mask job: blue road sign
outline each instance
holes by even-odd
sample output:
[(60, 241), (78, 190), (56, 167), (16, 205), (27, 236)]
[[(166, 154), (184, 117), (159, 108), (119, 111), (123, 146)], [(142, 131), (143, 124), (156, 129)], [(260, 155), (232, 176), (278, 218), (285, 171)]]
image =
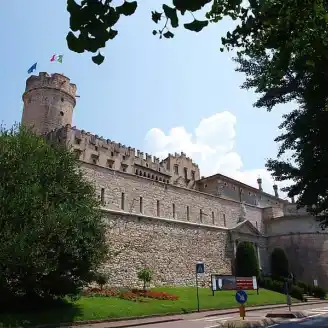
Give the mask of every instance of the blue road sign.
[(244, 291), (243, 290), (239, 290), (238, 292), (237, 290), (235, 297), (236, 301), (240, 304), (244, 304), (247, 301), (248, 297), (247, 293)]
[(196, 263), (196, 273), (199, 274), (203, 274), (205, 271), (204, 263), (200, 262), (198, 263)]

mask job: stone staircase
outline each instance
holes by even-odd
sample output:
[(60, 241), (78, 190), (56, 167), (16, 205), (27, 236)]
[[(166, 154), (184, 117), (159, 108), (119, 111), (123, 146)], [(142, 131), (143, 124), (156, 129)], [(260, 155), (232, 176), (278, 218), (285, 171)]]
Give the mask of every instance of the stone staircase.
[(303, 294), (303, 297), (306, 302), (311, 302), (320, 300), (321, 299), (307, 294)]

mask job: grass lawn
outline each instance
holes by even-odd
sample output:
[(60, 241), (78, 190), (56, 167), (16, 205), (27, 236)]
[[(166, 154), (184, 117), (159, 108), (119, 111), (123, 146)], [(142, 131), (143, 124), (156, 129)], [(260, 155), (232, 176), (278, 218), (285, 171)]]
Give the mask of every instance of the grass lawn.
[[(196, 289), (192, 287), (186, 287), (182, 288), (159, 288), (154, 290), (165, 291), (180, 296), (179, 301), (168, 301), (148, 299), (144, 302), (137, 302), (108, 297), (81, 297), (78, 301), (56, 308), (36, 313), (24, 313), (0, 314), (0, 327), (27, 327), (42, 324), (50, 323), (57, 324), (61, 322), (71, 322), (83, 320), (91, 320), (137, 316), (156, 314), (173, 313), (189, 312), (197, 309), (196, 293)], [(224, 291), (216, 292), (214, 297), (208, 288), (199, 288), (200, 309), (220, 309), (237, 307), (238, 305), (235, 300), (235, 291)], [(248, 291), (248, 300), (245, 306), (285, 303), (287, 299), (285, 295), (270, 291), (261, 289), (258, 296), (256, 291)]]

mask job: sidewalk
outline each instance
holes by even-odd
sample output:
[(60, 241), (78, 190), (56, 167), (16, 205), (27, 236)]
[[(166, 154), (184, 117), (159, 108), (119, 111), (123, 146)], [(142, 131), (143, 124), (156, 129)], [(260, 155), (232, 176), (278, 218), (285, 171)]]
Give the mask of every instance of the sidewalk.
[[(214, 310), (210, 310), (199, 312), (195, 312), (186, 314), (166, 315), (161, 315), (143, 318), (120, 319), (118, 320), (112, 319), (104, 320), (101, 322), (95, 322), (95, 321), (87, 323), (83, 322), (77, 322), (72, 325), (66, 325), (66, 327), (93, 328), (121, 328), (134, 327), (153, 324), (185, 320), (187, 319), (190, 320), (208, 317), (212, 316), (234, 314), (239, 313), (239, 308), (232, 308), (230, 309)], [(287, 308), (287, 304), (279, 304), (275, 305), (252, 306), (247, 308), (247, 312), (259, 310), (266, 310)], [(317, 301), (305, 302), (296, 303), (292, 305), (293, 308), (299, 306), (320, 304), (324, 303), (328, 303), (328, 301), (322, 300)], [(60, 326), (64, 328), (64, 325)]]

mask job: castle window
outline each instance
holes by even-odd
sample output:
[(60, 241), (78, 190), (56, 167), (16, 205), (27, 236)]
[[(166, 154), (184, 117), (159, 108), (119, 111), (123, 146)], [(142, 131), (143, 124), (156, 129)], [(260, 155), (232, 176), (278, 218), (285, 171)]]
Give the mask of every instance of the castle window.
[(169, 180), (167, 180), (167, 183), (169, 183)]
[(223, 222), (225, 228), (226, 226), (226, 217), (224, 213), (223, 215)]
[(251, 195), (251, 192), (247, 193), (250, 195)]
[(143, 176), (146, 177), (146, 172), (144, 172)]
[(207, 188), (207, 184), (206, 185), (205, 183), (204, 188)]
[(156, 176), (155, 180), (158, 181), (158, 177)]
[(123, 161), (127, 158), (126, 157), (124, 154), (122, 157)]
[(174, 202), (172, 205), (172, 210), (173, 218), (177, 217), (176, 216), (176, 210)]
[(188, 178), (188, 170), (185, 166), (184, 171), (184, 179), (187, 180)]
[(114, 156), (114, 152), (111, 152), (111, 156)]
[(161, 170), (159, 167), (158, 169), (159, 173)]
[(92, 163), (95, 164), (97, 164), (99, 159), (98, 155), (94, 154), (91, 154)]
[(151, 178), (154, 179), (154, 175), (152, 175)]
[(98, 151), (98, 146), (94, 146), (95, 150)]
[(75, 138), (75, 143), (79, 145), (81, 142), (81, 140), (77, 138)]
[(127, 165), (122, 164), (122, 170), (123, 172), (127, 172)]
[(62, 96), (61, 101), (62, 102), (64, 102), (64, 98)]
[(121, 195), (121, 209), (124, 210), (125, 204), (125, 195), (123, 192)]
[(64, 112), (62, 111), (60, 111), (60, 115), (63, 116), (64, 116)]
[(215, 222), (215, 214), (213, 210), (212, 212), (212, 223), (214, 226)]
[(189, 222), (190, 216), (189, 206), (187, 206), (186, 210), (187, 208), (187, 219)]
[(174, 165), (174, 173), (177, 174), (178, 174), (178, 165)]
[(150, 173), (148, 173), (147, 177), (150, 178)]
[(105, 189), (103, 188), (101, 188), (101, 204), (104, 205), (105, 205)]
[(142, 175), (142, 171), (140, 169), (139, 174), (141, 177)]
[(135, 173), (137, 176), (138, 174), (138, 170), (136, 168)]
[(159, 179), (160, 183), (162, 180), (161, 176)]
[(107, 161), (107, 165), (109, 168), (113, 168), (114, 164), (114, 160), (108, 159)]
[(160, 202), (161, 201), (157, 200), (157, 215), (159, 218), (160, 214)]
[(195, 180), (195, 171), (191, 171), (192, 180)]
[(146, 167), (149, 167), (148, 163), (146, 163)]
[(201, 208), (200, 211), (200, 222), (203, 222), (203, 212)]
[(140, 213), (143, 213), (143, 199), (144, 198), (140, 197), (140, 203), (139, 201), (140, 209)]
[(258, 222), (256, 220), (255, 224), (256, 222), (256, 227), (258, 230)]

